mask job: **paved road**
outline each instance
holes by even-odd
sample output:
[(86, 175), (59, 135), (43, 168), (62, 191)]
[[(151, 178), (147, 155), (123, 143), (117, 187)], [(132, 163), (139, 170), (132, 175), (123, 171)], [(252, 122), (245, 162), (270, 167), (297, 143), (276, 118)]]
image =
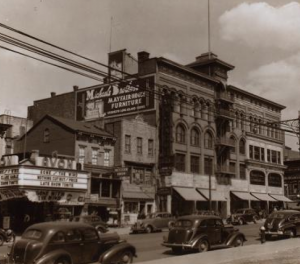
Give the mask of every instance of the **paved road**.
[[(139, 262), (157, 259), (173, 257), (176, 256), (170, 249), (165, 247), (161, 246), (163, 240), (163, 236), (168, 236), (168, 230), (162, 232), (156, 233), (146, 234), (122, 235), (121, 237), (125, 239), (129, 242), (133, 244), (137, 249), (138, 258), (133, 262)], [(260, 243), (259, 236), (259, 229), (262, 224), (263, 223), (251, 224), (240, 226), (236, 226), (239, 230), (245, 234), (247, 240), (244, 245), (246, 246), (249, 245), (256, 244)]]

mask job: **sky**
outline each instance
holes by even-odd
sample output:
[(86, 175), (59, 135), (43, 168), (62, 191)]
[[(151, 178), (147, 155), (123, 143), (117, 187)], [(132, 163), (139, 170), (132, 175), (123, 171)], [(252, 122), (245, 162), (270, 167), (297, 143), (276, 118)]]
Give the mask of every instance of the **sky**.
[[(107, 64), (107, 52), (125, 49), (134, 56), (141, 51), (148, 51), (151, 57), (164, 57), (182, 64), (193, 62), (197, 56), (208, 51), (208, 0), (65, 0), (61, 1), (51, 0), (0, 0), (0, 23), (4, 24), (84, 56)], [(230, 71), (228, 83), (285, 106), (281, 116), (283, 120), (298, 118), (300, 88), (300, 1), (274, 0), (257, 1), (227, 0), (210, 0), (210, 18), (211, 50), (221, 59), (235, 66), (235, 70)], [(99, 82), (4, 50), (0, 47), (0, 114), (8, 114), (25, 117), (27, 113), (27, 107), (33, 104), (33, 101), (49, 97), (51, 92), (62, 93), (72, 91), (74, 84), (82, 88), (100, 83)], [(33, 41), (0, 27), (0, 32), (26, 41), (67, 57), (78, 60), (78, 58)], [(286, 144), (294, 149), (298, 148), (295, 137), (286, 137)], [(81, 60), (86, 64), (100, 69), (98, 65)], [(0, 41), (0, 46), (10, 47), (9, 45)]]

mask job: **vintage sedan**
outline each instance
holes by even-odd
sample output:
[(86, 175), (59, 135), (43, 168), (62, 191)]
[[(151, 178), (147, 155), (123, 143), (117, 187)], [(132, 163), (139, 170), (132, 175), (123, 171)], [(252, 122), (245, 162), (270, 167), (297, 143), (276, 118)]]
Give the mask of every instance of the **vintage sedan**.
[(28, 264), (63, 264), (100, 263), (132, 263), (134, 255), (136, 257), (136, 251), (135, 247), (125, 241), (121, 241), (117, 233), (100, 233), (93, 227), (87, 224), (70, 222), (47, 222), (32, 225), (26, 229), (19, 240), (14, 243), (8, 256), (9, 263)]
[(164, 237), (164, 241), (161, 245), (171, 248), (174, 253), (179, 253), (182, 251), (194, 250), (200, 252), (207, 251), (215, 247), (233, 247), (242, 246), (246, 239), (244, 234), (240, 232), (235, 228), (231, 225), (224, 225), (222, 220), (219, 216), (197, 215), (186, 216), (180, 217), (176, 220), (173, 228), (169, 232), (168, 236)]
[(281, 211), (276, 211), (270, 214), (266, 220), (265, 219), (264, 227), (265, 237), (267, 241), (269, 238), (270, 240), (271, 236), (282, 237), (296, 237), (294, 236), (300, 235), (300, 212), (295, 210), (279, 210)]
[(259, 217), (255, 210), (251, 208), (243, 208), (235, 211), (232, 215), (227, 218), (227, 223), (243, 225), (249, 222), (252, 222), (256, 223), (256, 222), (259, 218)]
[(92, 225), (93, 226), (99, 231), (103, 233), (106, 233), (108, 230), (108, 224), (102, 220), (100, 216), (94, 215), (81, 215), (79, 216), (75, 216), (72, 221), (75, 222), (80, 222)]
[(155, 212), (157, 213), (152, 213), (147, 215), (145, 219), (141, 219), (136, 222), (131, 228), (131, 232), (134, 233), (145, 232), (150, 233), (156, 231), (160, 231), (165, 228), (169, 228), (169, 223), (175, 220), (175, 219), (170, 213), (166, 212)]

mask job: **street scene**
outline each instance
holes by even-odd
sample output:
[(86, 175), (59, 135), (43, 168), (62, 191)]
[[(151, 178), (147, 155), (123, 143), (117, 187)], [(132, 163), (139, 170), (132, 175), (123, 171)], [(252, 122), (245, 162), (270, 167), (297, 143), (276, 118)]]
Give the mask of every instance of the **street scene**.
[(192, 0), (123, 1), (119, 0), (67, 0), (59, 2), (51, 0), (0, 0), (0, 264), (85, 264), (166, 263), (170, 260), (179, 263), (239, 264), (254, 263), (298, 263), (300, 243), (300, 110), (299, 104), (300, 34), (300, 3), (287, 0), (242, 1)]

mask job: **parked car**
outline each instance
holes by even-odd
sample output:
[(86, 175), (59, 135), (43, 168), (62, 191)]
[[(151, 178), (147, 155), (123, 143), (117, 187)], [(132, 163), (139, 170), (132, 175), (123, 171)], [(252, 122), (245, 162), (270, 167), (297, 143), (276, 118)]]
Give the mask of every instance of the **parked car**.
[(70, 264), (93, 263), (95, 262), (103, 264), (114, 263), (132, 263), (134, 256), (136, 256), (136, 250), (134, 246), (125, 241), (121, 241), (117, 233), (108, 233), (104, 234), (99, 232), (90, 225), (78, 222), (45, 222), (32, 225), (25, 230), (20, 239), (15, 242), (12, 246), (9, 254), (9, 263), (28, 264)]
[(195, 214), (198, 215), (212, 215), (219, 216), (219, 213), (215, 211), (203, 210), (198, 210), (200, 211), (196, 211)]
[(271, 238), (271, 236), (284, 237), (294, 237), (298, 235), (300, 235), (300, 212), (295, 210), (281, 210), (279, 211), (275, 211), (269, 215), (264, 224), (265, 232), (265, 239), (267, 240)]
[(189, 216), (183, 216), (178, 218), (175, 223), (173, 228), (169, 232), (168, 236), (164, 237), (164, 241), (161, 245), (171, 248), (174, 253), (179, 253), (183, 251), (194, 250), (200, 252), (208, 251), (214, 247), (218, 246), (229, 247), (233, 247), (242, 246), (246, 239), (244, 234), (240, 232), (235, 228), (231, 225), (224, 225), (222, 220), (219, 216), (199, 215), (191, 215)]
[(248, 222), (252, 222), (256, 223), (256, 222), (259, 218), (259, 217), (255, 210), (251, 208), (243, 208), (235, 211), (232, 215), (227, 218), (227, 223), (234, 224), (242, 225), (248, 223)]
[(157, 213), (152, 213), (147, 215), (144, 219), (137, 220), (137, 221), (131, 228), (131, 232), (134, 233), (145, 232), (150, 233), (156, 231), (160, 231), (165, 228), (169, 228), (169, 222), (174, 221), (175, 219), (170, 213), (166, 212), (155, 212)]
[(72, 221), (75, 222), (80, 222), (92, 225), (93, 226), (99, 231), (103, 233), (106, 233), (108, 230), (108, 224), (103, 221), (100, 216), (94, 215), (82, 215), (80, 216), (75, 216)]

